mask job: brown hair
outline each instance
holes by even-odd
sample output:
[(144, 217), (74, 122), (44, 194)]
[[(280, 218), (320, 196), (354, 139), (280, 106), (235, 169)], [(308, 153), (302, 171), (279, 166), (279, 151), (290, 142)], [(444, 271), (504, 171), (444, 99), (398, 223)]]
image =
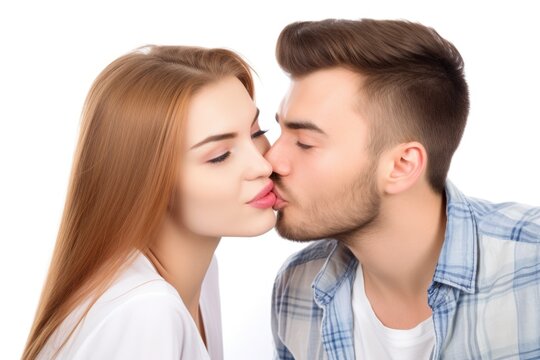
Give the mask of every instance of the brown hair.
[(321, 69), (343, 67), (362, 75), (365, 80), (362, 87), (370, 104), (367, 109), (374, 115), (371, 121), (371, 139), (370, 150), (376, 155), (399, 142), (418, 141), (424, 145), (428, 154), (427, 176), (431, 187), (438, 192), (443, 192), (446, 178), (452, 157), (461, 139), (465, 126), (469, 108), (468, 88), (464, 76), (464, 63), (457, 49), (431, 28), (415, 23), (400, 21), (364, 19), (360, 20), (342, 20), (328, 19), (323, 21), (293, 23), (283, 29), (277, 42), (276, 57), (282, 69), (294, 77), (300, 77)]
[(174, 46), (147, 46), (121, 57), (110, 64), (97, 78), (89, 91), (83, 111), (79, 138), (63, 215), (49, 271), (34, 321), (23, 355), (23, 359), (34, 359), (63, 320), (90, 296), (92, 300), (85, 313), (111, 282), (117, 272), (130, 261), (136, 249), (144, 250), (150, 243), (165, 215), (177, 176), (182, 127), (190, 100), (198, 89), (229, 75), (239, 79), (253, 99), (254, 89), (249, 67), (239, 56), (229, 50)]

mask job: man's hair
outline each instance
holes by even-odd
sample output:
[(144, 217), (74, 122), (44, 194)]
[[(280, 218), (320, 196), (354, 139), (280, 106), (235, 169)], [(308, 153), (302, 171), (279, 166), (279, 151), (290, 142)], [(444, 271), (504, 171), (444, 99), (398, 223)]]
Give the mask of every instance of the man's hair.
[(283, 70), (296, 79), (319, 70), (342, 66), (363, 76), (362, 88), (367, 97), (367, 109), (371, 114), (370, 132), (372, 137), (369, 148), (377, 156), (390, 147), (403, 142), (417, 141), (423, 144), (428, 154), (427, 174), (430, 185), (435, 191), (443, 192), (450, 162), (463, 134), (469, 109), (468, 87), (464, 77), (464, 62), (457, 49), (434, 30), (420, 24), (402, 21), (364, 19), (360, 20), (328, 20), (292, 23), (283, 29), (278, 39), (276, 52), (277, 60)]

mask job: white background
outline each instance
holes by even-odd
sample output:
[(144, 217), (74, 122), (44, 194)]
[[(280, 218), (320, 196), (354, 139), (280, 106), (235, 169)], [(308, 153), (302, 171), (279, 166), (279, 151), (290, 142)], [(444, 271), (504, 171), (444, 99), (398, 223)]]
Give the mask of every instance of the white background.
[[(534, 1), (476, 2), (444, 1), (333, 1), (318, 5), (311, 1), (234, 2), (156, 1), (35, 1), (3, 2), (0, 6), (0, 279), (0, 359), (19, 359), (32, 320), (53, 247), (63, 206), (82, 104), (92, 81), (105, 66), (120, 55), (144, 44), (183, 44), (226, 47), (241, 52), (257, 71), (257, 102), (261, 112), (261, 126), (268, 129), (271, 142), (277, 138), (279, 130), (272, 118), (289, 81), (273, 60), (275, 42), (282, 27), (293, 21), (338, 17), (353, 18), (370, 17), (414, 20), (433, 27), (444, 37), (452, 41), (464, 56), (472, 103), (469, 121), (462, 144), (453, 161), (449, 177), (467, 194), (499, 201), (511, 200), (540, 205), (539, 134), (540, 22)], [(270, 359), (272, 350), (270, 330), (270, 296), (273, 278), (283, 260), (300, 246), (281, 239), (272, 231), (258, 238), (223, 240), (217, 252), (220, 261), (225, 353), (227, 359)]]

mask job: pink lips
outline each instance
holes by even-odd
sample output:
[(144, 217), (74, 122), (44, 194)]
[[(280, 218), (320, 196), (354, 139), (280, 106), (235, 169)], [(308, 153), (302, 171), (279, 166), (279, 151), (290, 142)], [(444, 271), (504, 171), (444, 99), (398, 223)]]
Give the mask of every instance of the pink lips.
[(283, 208), (287, 205), (287, 201), (286, 201), (283, 199), (281, 197), (276, 187), (274, 187), (273, 192), (275, 194), (276, 198), (276, 200), (273, 206), (274, 211), (275, 210), (279, 210)]
[(259, 194), (252, 199), (248, 204), (254, 207), (262, 209), (271, 208), (274, 206), (276, 199), (276, 195), (272, 192), (274, 185), (271, 181), (259, 192)]

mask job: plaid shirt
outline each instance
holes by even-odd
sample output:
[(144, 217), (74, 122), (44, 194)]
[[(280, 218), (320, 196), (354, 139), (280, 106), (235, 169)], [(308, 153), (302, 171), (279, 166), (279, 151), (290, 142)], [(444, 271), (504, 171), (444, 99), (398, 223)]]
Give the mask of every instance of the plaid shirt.
[[(431, 359), (540, 359), (540, 209), (513, 203), (494, 204), (481, 200), (466, 197), (448, 181), (446, 188), (447, 212), (447, 226), (444, 243), (428, 294), (428, 302), (432, 310), (436, 341)], [(358, 261), (349, 250), (335, 240), (322, 240), (313, 243), (287, 260), (276, 278), (272, 303), (272, 330), (278, 359), (316, 360), (321, 359), (354, 359), (353, 315), (351, 303), (351, 293)]]

